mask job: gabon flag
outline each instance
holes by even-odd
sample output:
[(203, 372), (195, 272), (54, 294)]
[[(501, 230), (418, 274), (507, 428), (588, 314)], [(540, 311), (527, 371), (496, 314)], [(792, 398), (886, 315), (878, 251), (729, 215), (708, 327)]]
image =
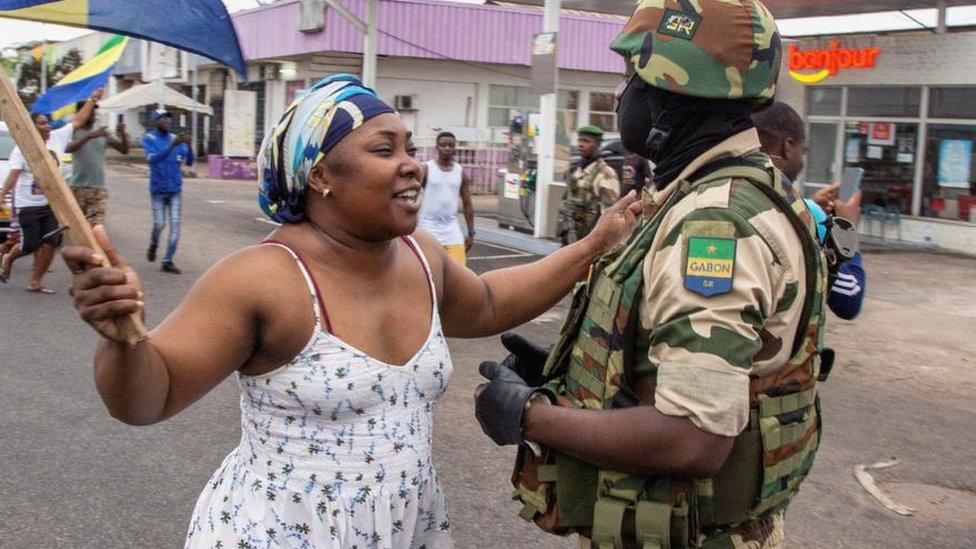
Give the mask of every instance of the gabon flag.
[(201, 55), (232, 68), (246, 79), (246, 66), (230, 16), (221, 0), (0, 0), (0, 17), (22, 19), (91, 29), (149, 40)]
[(128, 38), (117, 35), (107, 41), (99, 50), (93, 58), (65, 76), (36, 101), (31, 109), (31, 113), (51, 114), (52, 119), (57, 120), (74, 113), (75, 103), (86, 100), (95, 90), (106, 85), (118, 60), (121, 56), (128, 42)]

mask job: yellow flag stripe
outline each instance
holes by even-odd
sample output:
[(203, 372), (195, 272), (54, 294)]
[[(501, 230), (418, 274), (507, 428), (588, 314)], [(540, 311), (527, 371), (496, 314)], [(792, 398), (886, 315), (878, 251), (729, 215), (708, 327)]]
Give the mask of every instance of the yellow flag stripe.
[(37, 6), (15, 10), (0, 11), (0, 16), (5, 17), (55, 23), (64, 25), (86, 27), (88, 23), (89, 4), (87, 0), (61, 0), (56, 2), (52, 2)]
[(118, 60), (121, 56), (127, 44), (127, 38), (112, 48), (98, 55), (88, 62), (82, 65), (67, 75), (58, 82), (58, 85), (68, 84), (88, 78), (99, 74), (111, 68)]

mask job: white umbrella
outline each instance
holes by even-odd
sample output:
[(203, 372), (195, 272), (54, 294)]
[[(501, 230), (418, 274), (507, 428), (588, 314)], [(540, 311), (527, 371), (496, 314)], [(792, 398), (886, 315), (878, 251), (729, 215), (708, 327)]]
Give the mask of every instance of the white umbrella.
[(167, 86), (161, 81), (156, 81), (148, 84), (138, 85), (118, 94), (99, 102), (99, 107), (104, 111), (122, 111), (156, 104), (206, 115), (213, 115), (213, 109)]

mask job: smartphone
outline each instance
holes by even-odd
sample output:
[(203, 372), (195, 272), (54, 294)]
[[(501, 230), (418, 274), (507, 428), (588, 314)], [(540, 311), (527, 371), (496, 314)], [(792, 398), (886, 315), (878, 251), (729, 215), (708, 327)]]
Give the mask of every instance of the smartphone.
[(853, 196), (860, 187), (863, 176), (865, 172), (864, 168), (854, 167), (844, 168), (842, 180), (838, 192), (838, 202), (847, 203)]

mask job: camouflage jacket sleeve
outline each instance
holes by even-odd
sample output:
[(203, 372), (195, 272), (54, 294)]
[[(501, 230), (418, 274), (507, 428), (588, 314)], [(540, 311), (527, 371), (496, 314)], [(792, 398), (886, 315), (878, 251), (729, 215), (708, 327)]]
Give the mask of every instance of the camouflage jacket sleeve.
[[(757, 195), (747, 196), (745, 207), (729, 197), (735, 185), (726, 184), (688, 196), (667, 213), (643, 266), (645, 286), (641, 306), (641, 325), (650, 341), (645, 371), (636, 370), (634, 378), (656, 372), (655, 405), (663, 414), (689, 418), (701, 430), (730, 437), (739, 434), (748, 423), (749, 377), (768, 365), (784, 366), (788, 358), (787, 332), (797, 326), (796, 303), (797, 257), (791, 248), (799, 248), (799, 241), (785, 217)], [(798, 261), (802, 267), (802, 249)]]
[(601, 190), (606, 189), (619, 194), (620, 190), (620, 185), (617, 173), (612, 167), (604, 163), (603, 162), (600, 173), (597, 179), (598, 183), (597, 188)]

